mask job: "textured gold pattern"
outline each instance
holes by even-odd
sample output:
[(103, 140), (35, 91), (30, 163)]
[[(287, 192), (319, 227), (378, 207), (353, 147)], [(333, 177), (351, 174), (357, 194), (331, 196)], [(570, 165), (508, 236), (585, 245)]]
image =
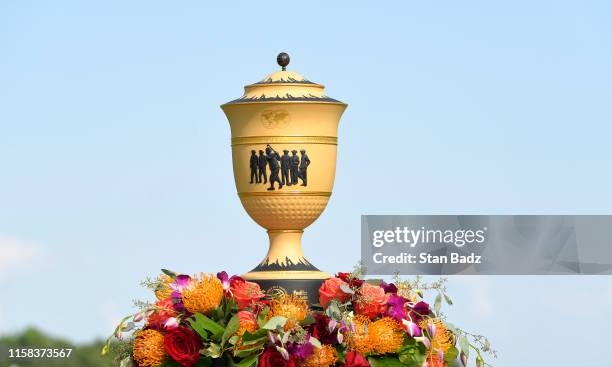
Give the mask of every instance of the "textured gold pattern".
[(250, 197), (259, 196), (257, 197), (265, 196), (269, 197), (278, 196), (321, 196), (330, 197), (333, 192), (315, 191), (296, 191), (280, 192), (276, 191), (274, 192), (239, 192), (238, 194), (240, 198), (246, 197)]
[(269, 230), (294, 229), (304, 229), (315, 221), (323, 211), (327, 204), (330, 196), (283, 196), (275, 195), (273, 196), (251, 196), (241, 197), (241, 201), (245, 209), (252, 218), (261, 226)]
[(232, 146), (241, 145), (277, 144), (322, 144), (337, 145), (338, 141), (337, 137), (327, 136), (251, 136), (249, 137), (238, 137), (232, 138)]

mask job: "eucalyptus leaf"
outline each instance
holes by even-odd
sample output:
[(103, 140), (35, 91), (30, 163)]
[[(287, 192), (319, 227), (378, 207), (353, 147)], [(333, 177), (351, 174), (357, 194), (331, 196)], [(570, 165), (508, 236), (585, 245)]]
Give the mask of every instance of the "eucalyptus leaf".
[(131, 357), (132, 356), (127, 356), (120, 362), (119, 367), (132, 367), (134, 362), (133, 361)]
[(287, 318), (282, 316), (274, 316), (263, 325), (263, 329), (271, 330), (275, 330), (280, 327), (283, 328), (287, 320)]
[(344, 293), (349, 294), (353, 294), (355, 293), (347, 284), (343, 283), (340, 286), (340, 288)]
[(453, 305), (453, 302), (451, 298), (445, 293), (444, 292), (444, 297), (447, 304), (449, 305)]
[(215, 343), (211, 343), (209, 347), (200, 352), (206, 356), (213, 358), (219, 358), (222, 354), (222, 349), (220, 345)]
[(434, 308), (436, 315), (439, 315), (441, 307), (442, 300), (442, 296), (439, 294), (435, 297)]
[(461, 350), (466, 356), (468, 359), (469, 357), (469, 342), (466, 336), (465, 335), (461, 335), (458, 341), (459, 345), (459, 346)]
[(335, 299), (328, 304), (328, 306), (325, 311), (327, 316), (339, 322), (342, 318), (342, 314), (339, 305), (338, 301)]
[(321, 348), (322, 346), (320, 342), (317, 338), (311, 336), (309, 340), (310, 344), (317, 348)]

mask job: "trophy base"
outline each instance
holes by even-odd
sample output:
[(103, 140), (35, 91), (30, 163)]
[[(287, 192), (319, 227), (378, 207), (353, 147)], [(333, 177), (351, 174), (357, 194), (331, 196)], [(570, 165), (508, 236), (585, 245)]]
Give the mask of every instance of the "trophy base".
[(308, 271), (252, 271), (242, 276), (245, 279), (257, 283), (267, 294), (284, 293), (301, 297), (307, 300), (310, 306), (319, 304), (319, 298), (318, 291), (323, 282), (332, 275), (316, 270), (310, 270)]

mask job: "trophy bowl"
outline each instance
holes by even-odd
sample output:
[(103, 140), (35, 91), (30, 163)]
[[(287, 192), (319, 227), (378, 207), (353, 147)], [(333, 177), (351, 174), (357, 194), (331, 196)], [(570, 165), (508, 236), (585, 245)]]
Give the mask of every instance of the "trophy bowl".
[(331, 275), (320, 271), (305, 258), (301, 244), (302, 231), (315, 221), (325, 209), (331, 195), (335, 176), (337, 145), (337, 132), (339, 121), (347, 105), (324, 94), (324, 86), (307, 80), (299, 74), (285, 70), (290, 57), (282, 52), (276, 59), (283, 70), (272, 73), (260, 82), (245, 86), (244, 95), (221, 106), (230, 123), (233, 169), (238, 195), (245, 210), (254, 221), (267, 230), (270, 242), (267, 256), (252, 270), (242, 277), (258, 283), (265, 289), (275, 289), (290, 293), (298, 293), (308, 297), (311, 302), (316, 303), (316, 291), (323, 280)]

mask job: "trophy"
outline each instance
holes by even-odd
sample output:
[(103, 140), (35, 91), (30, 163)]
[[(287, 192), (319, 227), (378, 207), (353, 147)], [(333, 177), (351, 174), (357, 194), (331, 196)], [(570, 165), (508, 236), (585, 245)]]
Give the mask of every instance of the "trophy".
[(268, 231), (269, 247), (266, 257), (254, 269), (242, 276), (246, 279), (258, 283), (264, 290), (275, 290), (305, 296), (312, 303), (318, 303), (318, 288), (330, 275), (319, 270), (307, 260), (302, 251), (301, 240), (304, 229), (314, 222), (324, 210), (331, 196), (335, 174), (337, 147), (337, 130), (340, 118), (348, 105), (324, 95), (324, 86), (310, 81), (299, 74), (285, 69), (291, 60), (286, 53), (280, 53), (276, 59), (282, 70), (269, 75), (261, 81), (244, 87), (245, 92), (242, 96), (221, 106), (230, 123), (233, 168), (236, 187), (243, 207), (253, 220)]

